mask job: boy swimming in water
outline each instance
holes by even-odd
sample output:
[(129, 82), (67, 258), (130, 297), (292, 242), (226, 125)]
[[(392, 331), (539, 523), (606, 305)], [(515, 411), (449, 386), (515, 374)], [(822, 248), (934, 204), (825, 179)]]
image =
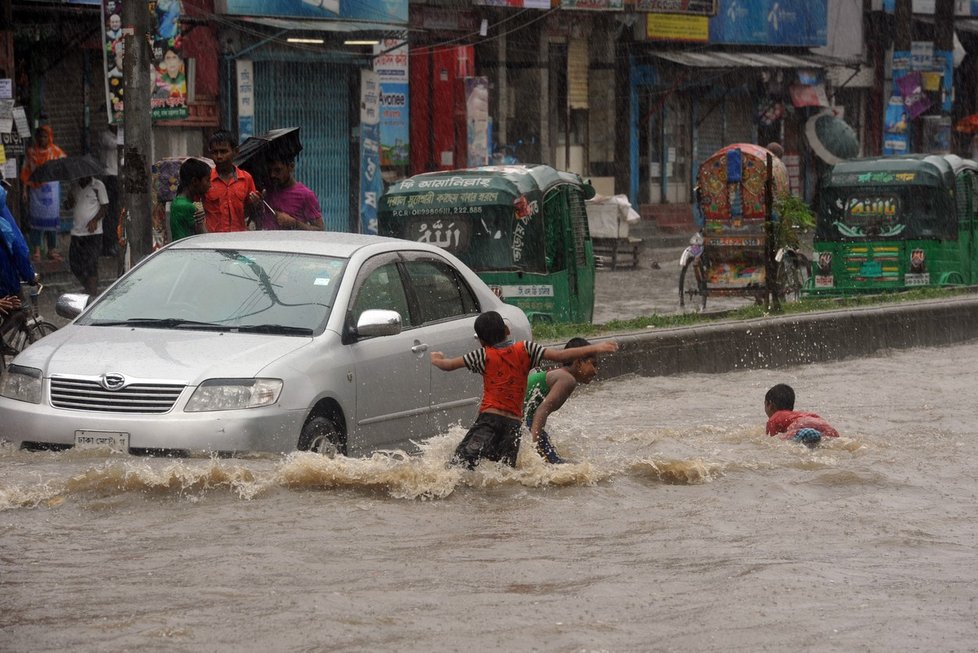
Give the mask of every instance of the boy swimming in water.
[(782, 439), (800, 442), (811, 448), (817, 446), (823, 437), (838, 437), (839, 433), (816, 413), (794, 411), (795, 393), (791, 386), (784, 384), (777, 384), (768, 390), (765, 396), (764, 405), (767, 416), (766, 433), (771, 436), (776, 435)]
[[(529, 375), (525, 404), (525, 422), (529, 430), (538, 453), (547, 463), (556, 464), (565, 462), (557, 453), (551, 442), (545, 427), (549, 416), (560, 408), (575, 390), (578, 384), (589, 384), (597, 374), (597, 358), (592, 355), (565, 362), (563, 366), (555, 369), (535, 371)], [(591, 345), (585, 338), (573, 338), (565, 344), (564, 350)]]
[(489, 311), (478, 316), (475, 322), (475, 332), (483, 347), (459, 357), (446, 358), (442, 352), (431, 352), (431, 360), (433, 365), (444, 371), (451, 371), (465, 367), (471, 371), (483, 375), (483, 396), (477, 419), (456, 449), (451, 464), (463, 464), (471, 470), (483, 458), (515, 466), (520, 440), (523, 409), (529, 371), (545, 360), (564, 362), (617, 350), (617, 344), (612, 341), (569, 349), (558, 350), (546, 348), (532, 341), (511, 342), (509, 330), (499, 312)]

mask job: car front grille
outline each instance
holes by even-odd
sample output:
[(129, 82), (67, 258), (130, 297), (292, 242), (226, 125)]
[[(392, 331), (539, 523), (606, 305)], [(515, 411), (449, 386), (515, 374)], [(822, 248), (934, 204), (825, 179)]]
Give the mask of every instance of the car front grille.
[(161, 414), (170, 410), (185, 387), (184, 385), (159, 383), (134, 383), (116, 391), (107, 390), (96, 380), (58, 377), (51, 380), (51, 400), (54, 407), (66, 409), (120, 413)]

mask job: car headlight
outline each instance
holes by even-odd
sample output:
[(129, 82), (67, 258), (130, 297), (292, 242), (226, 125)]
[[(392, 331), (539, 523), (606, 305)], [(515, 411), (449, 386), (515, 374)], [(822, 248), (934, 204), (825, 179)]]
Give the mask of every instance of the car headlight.
[(42, 385), (42, 375), (41, 370), (34, 368), (17, 365), (11, 365), (0, 379), (0, 395), (7, 398), (37, 404), (41, 403)]
[(260, 407), (274, 404), (278, 399), (284, 383), (278, 379), (209, 379), (200, 384), (191, 397), (185, 409), (186, 412), (218, 411)]

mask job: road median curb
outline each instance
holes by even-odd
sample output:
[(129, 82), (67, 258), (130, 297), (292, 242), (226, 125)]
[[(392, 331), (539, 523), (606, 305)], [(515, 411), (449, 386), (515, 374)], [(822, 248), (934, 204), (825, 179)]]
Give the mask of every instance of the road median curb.
[(969, 341), (978, 337), (978, 298), (963, 297), (769, 317), (662, 329), (639, 333), (628, 333), (612, 336), (621, 346), (619, 353), (602, 358), (601, 377), (608, 378), (629, 374), (656, 376), (690, 373), (720, 373), (745, 369), (781, 368), (790, 366), (874, 355), (882, 351), (923, 346), (943, 346)]

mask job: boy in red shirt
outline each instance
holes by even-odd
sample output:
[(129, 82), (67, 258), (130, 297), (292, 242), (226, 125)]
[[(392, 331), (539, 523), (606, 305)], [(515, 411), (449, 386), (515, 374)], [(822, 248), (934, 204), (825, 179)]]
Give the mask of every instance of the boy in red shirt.
[(619, 345), (612, 341), (568, 349), (549, 349), (531, 341), (512, 342), (509, 338), (510, 332), (500, 314), (494, 310), (479, 315), (475, 322), (475, 332), (483, 347), (456, 358), (446, 358), (442, 352), (431, 352), (431, 360), (433, 365), (444, 371), (451, 371), (465, 367), (471, 371), (483, 375), (484, 390), (478, 418), (456, 449), (451, 464), (464, 464), (471, 470), (483, 458), (515, 466), (519, 446), (523, 407), (529, 371), (545, 360), (564, 362), (592, 356), (599, 353), (616, 351)]
[(785, 384), (777, 384), (768, 390), (765, 396), (765, 412), (769, 418), (766, 427), (766, 433), (771, 436), (778, 435), (781, 439), (800, 442), (811, 448), (817, 446), (823, 437), (838, 437), (839, 433), (816, 413), (794, 411), (795, 393), (792, 387)]

